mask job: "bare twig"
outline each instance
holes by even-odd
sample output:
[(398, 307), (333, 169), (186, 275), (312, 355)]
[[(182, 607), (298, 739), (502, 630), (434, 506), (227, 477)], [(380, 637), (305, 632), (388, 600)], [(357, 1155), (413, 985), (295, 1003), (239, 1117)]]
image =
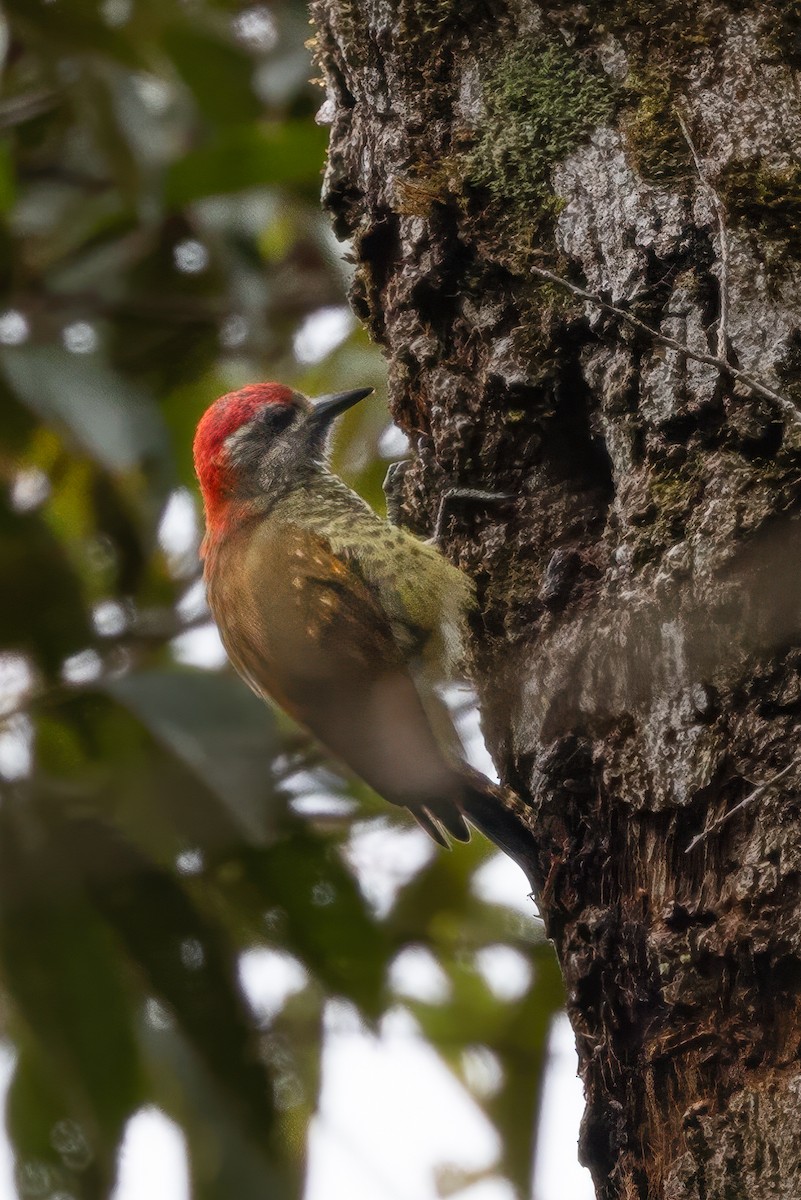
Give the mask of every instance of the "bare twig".
[(690, 853), (695, 847), (746, 807), (763, 796), (792, 771), (801, 765), (801, 759), (795, 759), (772, 778), (757, 786), (730, 810), (720, 816), (709, 826), (693, 838), (686, 848), (685, 853)]
[(16, 127), (54, 108), (60, 102), (60, 94), (54, 90), (40, 89), (9, 98), (0, 105), (0, 129), (4, 130)]
[(147, 615), (147, 619), (135, 623), (122, 633), (98, 639), (83, 649), (97, 653), (100, 659), (100, 669), (85, 680), (76, 681), (64, 680), (30, 688), (8, 706), (4, 706), (0, 698), (0, 727), (17, 717), (29, 714), (33, 708), (56, 706), (88, 691), (98, 688), (118, 675), (120, 671), (112, 656), (129, 654), (130, 658), (128, 669), (132, 669), (152, 651), (166, 645), (183, 634), (211, 623), (210, 612), (204, 611), (195, 617), (183, 620), (169, 610)]
[(573, 294), (591, 304), (624, 320), (657, 342), (689, 358), (713, 367), (754, 392), (770, 400), (797, 425), (801, 426), (801, 411), (792, 401), (718, 356), (696, 351), (651, 327), (625, 309), (605, 301), (599, 296), (544, 268), (533, 265), (529, 269), (536, 276), (565, 288)]
[(725, 210), (719, 195), (707, 177), (687, 124), (681, 112), (677, 111), (677, 118), (693, 159), (699, 179), (711, 202), (717, 219), (720, 247), (719, 255), (720, 261), (719, 296), (720, 305), (717, 338), (717, 356), (728, 361), (729, 268), (729, 252)]

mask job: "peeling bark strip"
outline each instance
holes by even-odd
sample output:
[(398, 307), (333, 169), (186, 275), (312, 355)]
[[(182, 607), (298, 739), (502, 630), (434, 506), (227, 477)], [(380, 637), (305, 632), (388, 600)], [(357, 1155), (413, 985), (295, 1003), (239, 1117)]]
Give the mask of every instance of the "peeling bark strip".
[[(801, 16), (796, 2), (592, 0), (580, 5), (472, 0), (315, 0), (319, 54), (327, 82), (331, 145), (324, 196), (338, 232), (356, 247), (353, 305), (388, 355), (393, 411), (418, 444), (404, 482), (406, 518), (419, 529), (431, 527), (442, 491), (454, 484), (517, 493), (516, 505), (465, 508), (448, 523), (451, 554), (479, 580), (484, 622), (474, 650), (489, 739), (505, 777), (528, 799), (539, 842), (540, 907), (562, 964), (587, 1094), (582, 1150), (603, 1200), (735, 1200), (801, 1196), (801, 768), (797, 767), (801, 710), (801, 435), (769, 400), (742, 391), (713, 366), (666, 347), (530, 271), (533, 265), (566, 277), (702, 355), (719, 351), (721, 224), (710, 187), (721, 200), (728, 241), (726, 349), (732, 365), (801, 404), (801, 103)], [(776, 777), (728, 821), (720, 817)]]

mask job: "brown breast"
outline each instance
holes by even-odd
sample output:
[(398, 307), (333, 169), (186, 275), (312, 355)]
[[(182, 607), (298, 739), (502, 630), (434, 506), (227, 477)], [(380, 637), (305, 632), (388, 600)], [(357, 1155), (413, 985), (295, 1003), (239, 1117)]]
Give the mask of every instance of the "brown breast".
[(351, 563), (333, 554), (323, 538), (295, 526), (277, 526), (268, 517), (240, 528), (208, 562), (209, 598), (224, 643), (234, 666), (256, 692), (274, 700), (386, 799), (413, 807), (445, 799), (462, 785), (442, 755), (407, 667), (409, 647), (400, 648), (376, 597)]

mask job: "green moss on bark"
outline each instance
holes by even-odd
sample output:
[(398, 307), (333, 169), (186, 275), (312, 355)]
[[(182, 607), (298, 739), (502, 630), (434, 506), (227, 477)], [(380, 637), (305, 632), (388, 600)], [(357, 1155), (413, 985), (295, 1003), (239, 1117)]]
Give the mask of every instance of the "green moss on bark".
[(797, 233), (801, 220), (801, 167), (796, 165), (781, 171), (769, 168), (758, 158), (747, 162), (737, 161), (729, 164), (716, 183), (732, 224), (758, 232), (768, 239), (789, 246), (797, 241)]
[(702, 490), (700, 463), (693, 455), (678, 469), (653, 466), (647, 481), (647, 491), (632, 523), (637, 529), (632, 542), (632, 563), (637, 568), (657, 561), (668, 547), (686, 536), (688, 522), (698, 503)]
[(771, 47), (780, 59), (795, 70), (801, 69), (801, 0), (776, 0), (776, 29), (770, 40)]
[(566, 290), (547, 282), (538, 282), (520, 303), (521, 326), (517, 338), (521, 351), (527, 354), (532, 367), (532, 382), (540, 383), (554, 376), (566, 352), (565, 341), (565, 330), (574, 322), (581, 320), (583, 316), (583, 303)]
[[(783, 357), (776, 365), (776, 374), (781, 386), (781, 391), (786, 395), (801, 409), (801, 331), (796, 331)], [(784, 443), (793, 451), (798, 452), (801, 448), (801, 434), (795, 422), (788, 427)]]
[(431, 53), (437, 50), (436, 42), (450, 31), (468, 27), (470, 23), (487, 17), (489, 6), (486, 0), (417, 0), (400, 0), (393, 30), (393, 42), (399, 48), (414, 47), (419, 58), (420, 54), (420, 39), (429, 40)]
[(648, 72), (628, 78), (625, 89), (634, 105), (623, 114), (622, 124), (633, 165), (642, 177), (649, 182), (660, 184), (672, 183), (692, 175), (692, 161), (690, 151), (677, 117), (676, 99), (662, 72)]
[(486, 190), (493, 199), (528, 215), (554, 216), (561, 204), (553, 192), (550, 179), (552, 167), (583, 142), (592, 130), (610, 119), (613, 109), (613, 93), (608, 79), (556, 39), (539, 39), (514, 46), (485, 77), (483, 91), (485, 115), (481, 137), (468, 159), (465, 177), (469, 183)]
[(689, 0), (591, 0), (579, 6), (566, 1), (549, 3), (546, 10), (550, 19), (568, 26), (578, 39), (592, 43), (609, 34), (621, 42), (634, 69), (663, 60), (681, 75), (699, 51), (714, 44), (724, 26), (726, 11), (718, 7), (711, 8)]

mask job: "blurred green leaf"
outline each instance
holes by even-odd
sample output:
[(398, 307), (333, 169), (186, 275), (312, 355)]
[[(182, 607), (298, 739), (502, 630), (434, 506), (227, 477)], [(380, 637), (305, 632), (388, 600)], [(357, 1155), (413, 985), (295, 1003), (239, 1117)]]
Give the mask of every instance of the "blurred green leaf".
[(564, 987), (555, 955), (549, 943), (543, 943), (534, 956), (535, 973), (532, 986), (520, 1002), (510, 1005), (510, 1024), (501, 1044), (493, 1047), (502, 1065), (503, 1081), (496, 1094), (485, 1102), (486, 1112), (502, 1136), (502, 1168), (522, 1197), (532, 1194), (534, 1157), (550, 1035), (554, 1018), (564, 1007)]
[(324, 131), (306, 122), (287, 121), (282, 124), (269, 126), (253, 125), (230, 129), (173, 164), (167, 176), (166, 187), (166, 202), (175, 208), (204, 197), (268, 185), (300, 185), (318, 186), (324, 158), (326, 139)]
[(0, 402), (4, 416), (0, 424), (0, 448), (10, 456), (19, 457), (28, 445), (36, 428), (36, 421), (33, 415), (16, 397), (4, 380), (0, 376)]
[(72, 354), (52, 346), (22, 346), (0, 350), (0, 370), (17, 395), (43, 420), (68, 430), (79, 446), (111, 471), (122, 471), (146, 464), (158, 468), (158, 475), (166, 484), (172, 472), (166, 435), (157, 408), (146, 392), (117, 374), (96, 356)]
[[(142, 1098), (139, 1058), (134, 1035), (131, 1002), (112, 937), (84, 893), (74, 862), (65, 859), (60, 844), (23, 835), (23, 822), (5, 808), (0, 814), (0, 961), (5, 988), (37, 1049), (36, 1066), (30, 1065), (28, 1083), (14, 1111), (19, 1147), (34, 1147), (42, 1135), (41, 1112), (56, 1110), (55, 1098), (63, 1097), (66, 1107), (63, 1115), (75, 1123), (87, 1147), (87, 1168), (92, 1165), (92, 1177), (85, 1177), (87, 1197), (103, 1196), (114, 1176), (116, 1148), (125, 1122)], [(30, 1102), (31, 1091), (46, 1096), (44, 1107)]]
[(53, 1064), (41, 1047), (29, 1044), (21, 1037), (21, 1043), (7, 1099), (6, 1124), (16, 1160), (16, 1173), (20, 1194), (26, 1197), (40, 1187), (40, 1194), (63, 1194), (88, 1200), (107, 1196), (114, 1174), (113, 1163), (98, 1161), (95, 1147), (85, 1131), (85, 1124), (75, 1118), (73, 1109), (64, 1091), (64, 1075), (53, 1071)]
[(72, 99), (86, 134), (90, 135), (100, 161), (98, 163), (117, 185), (121, 196), (128, 201), (134, 201), (139, 190), (140, 176), (140, 166), (133, 150), (121, 129), (115, 104), (115, 92), (116, 72), (84, 70), (80, 80), (80, 87), (72, 88)]
[(7, 139), (3, 139), (0, 143), (0, 215), (4, 216), (12, 210), (16, 197), (16, 186), (14, 164), (11, 147)]
[(253, 887), (281, 913), (287, 938), (293, 952), (329, 991), (352, 1000), (366, 1017), (374, 1017), (381, 1011), (386, 972), (392, 948), (385, 931), (372, 915), (352, 877), (328, 843), (299, 826), (292, 836), (263, 851), (247, 851), (242, 861), (246, 883)]
[(181, 886), (170, 875), (147, 860), (136, 848), (97, 821), (73, 821), (61, 832), (66, 851), (82, 865), (90, 895), (142, 973), (148, 989), (164, 1002), (225, 1097), (225, 1102), (238, 1113), (243, 1127), (257, 1142), (266, 1137), (273, 1121), (273, 1104), (267, 1073), (259, 1059), (254, 1024), (237, 984), (237, 955), (218, 927), (204, 915)]
[(23, 37), (33, 39), (46, 51), (63, 53), (67, 49), (83, 53), (92, 52), (106, 54), (132, 67), (144, 65), (143, 57), (137, 44), (120, 32), (113, 29), (102, 20), (98, 6), (93, 0), (61, 0), (56, 4), (39, 3), (34, 0), (5, 0), (5, 6), (13, 30)]
[(151, 531), (141, 529), (134, 506), (118, 485), (118, 481), (101, 471), (95, 471), (90, 482), (90, 498), (98, 535), (106, 540), (113, 554), (113, 568), (117, 593), (127, 597), (136, 595), (145, 576), (149, 565), (148, 553), (152, 548), (152, 539), (147, 536)]
[(262, 106), (251, 87), (251, 78), (254, 68), (252, 60), (240, 49), (211, 34), (184, 23), (164, 31), (164, 44), (179, 72), (191, 89), (195, 101), (204, 115), (213, 120), (228, 123), (247, 121), (261, 116)]
[[(507, 910), (478, 901), (473, 891), (474, 873), (490, 854), (490, 844), (474, 830), (470, 842), (449, 853), (437, 854), (419, 871), (401, 891), (388, 918), (388, 923), (399, 940), (424, 933), (426, 941), (447, 949), (456, 944), (466, 947), (483, 945), (490, 941), (507, 938), (513, 929)], [(539, 939), (532, 922), (528, 922), (532, 938)], [(521, 889), (527, 885), (521, 871)]]
[(460, 1075), (461, 1054), (465, 1046), (486, 1045), (501, 1066), (501, 1084), (487, 1097), (476, 1097), (501, 1136), (503, 1171), (521, 1197), (531, 1196), (533, 1163), (540, 1103), (547, 1062), (547, 1048), (553, 1017), (563, 1007), (563, 988), (558, 967), (550, 945), (542, 942), (534, 956), (535, 970), (530, 987), (520, 999), (508, 1000), (496, 996), (471, 964), (449, 958), (443, 963), (452, 986), (449, 1000), (437, 1005), (409, 1002), (427, 1040), (439, 1050), (444, 1060)]
[(150, 1023), (144, 1030), (144, 1039), (161, 1104), (179, 1121), (187, 1139), (193, 1200), (297, 1200), (299, 1194), (277, 1139), (264, 1137), (260, 1143), (247, 1137), (201, 1067), (197, 1057), (175, 1029)]
[(81, 585), (60, 542), (48, 528), (39, 514), (14, 512), (4, 495), (0, 492), (0, 572), (4, 581), (0, 591), (0, 634), (2, 649), (19, 651), (31, 655), (36, 663), (49, 673), (55, 674), (65, 658), (88, 644), (92, 636)]
[(153, 670), (134, 673), (108, 683), (108, 692), (133, 713), (169, 749), (219, 795), (254, 841), (262, 842), (274, 834), (276, 810), (271, 768), (279, 746), (270, 710), (247, 690), (241, 681), (228, 674), (212, 674), (187, 670)]
[(127, 709), (102, 690), (78, 690), (61, 697), (57, 709), (37, 718), (35, 748), (37, 765), (53, 783), (67, 779), (76, 790), (77, 800), (70, 793), (62, 798), (61, 807), (75, 817), (91, 813), (112, 824), (130, 842), (141, 847), (153, 861), (171, 866), (188, 846), (211, 860), (236, 853), (247, 839), (245, 817), (230, 809), (201, 777), (160, 741)]

